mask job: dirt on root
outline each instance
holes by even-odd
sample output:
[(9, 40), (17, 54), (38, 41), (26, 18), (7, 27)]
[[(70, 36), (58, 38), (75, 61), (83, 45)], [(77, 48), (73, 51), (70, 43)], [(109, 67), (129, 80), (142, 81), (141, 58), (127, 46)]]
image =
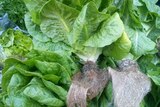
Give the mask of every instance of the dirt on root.
[(67, 100), (67, 106), (70, 107), (86, 107), (87, 105), (87, 100), (90, 100), (97, 96), (107, 85), (107, 83), (110, 79), (112, 81), (113, 91), (114, 107), (139, 107), (140, 104), (146, 94), (150, 91), (151, 87), (151, 83), (149, 78), (139, 70), (138, 64), (134, 61), (130, 60), (124, 60), (119, 63), (119, 68), (115, 70), (111, 68), (108, 68), (108, 70), (103, 70), (99, 69), (95, 63), (91, 62), (87, 62), (83, 67), (82, 72), (79, 72), (73, 76), (72, 84), (71, 85), (68, 93)]
[(108, 72), (106, 72), (98, 68), (96, 64), (92, 62), (86, 62), (83, 67), (82, 72), (78, 72), (78, 73), (74, 75), (70, 89), (68, 93), (67, 100), (67, 106), (70, 107), (86, 107), (87, 105), (87, 100), (90, 100), (97, 96), (105, 87), (109, 79), (109, 77)]
[(108, 69), (109, 73), (111, 76), (113, 89), (114, 99), (114, 107), (139, 107), (139, 106), (145, 95), (149, 92), (151, 88), (151, 84), (150, 80), (146, 75), (139, 71), (139, 68), (137, 63), (133, 61), (129, 60), (123, 60), (119, 65), (119, 69), (117, 70), (115, 70), (111, 68)]

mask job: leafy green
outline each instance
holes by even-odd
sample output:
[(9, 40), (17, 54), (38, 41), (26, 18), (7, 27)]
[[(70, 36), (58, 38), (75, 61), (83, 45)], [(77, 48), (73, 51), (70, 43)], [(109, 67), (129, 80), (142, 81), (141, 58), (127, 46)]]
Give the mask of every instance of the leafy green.
[(71, 47), (63, 42), (59, 42), (55, 43), (50, 41), (48, 42), (41, 42), (35, 39), (33, 39), (34, 49), (45, 51), (53, 51), (57, 53), (63, 54), (67, 54), (70, 55), (72, 51)]
[(57, 0), (51, 0), (45, 4), (40, 12), (42, 21), (41, 20), (41, 25), (40, 25), (42, 32), (48, 36), (49, 38), (53, 38), (52, 41), (54, 42), (61, 41), (66, 37), (67, 33), (69, 33), (71, 31), (72, 25), (74, 21), (78, 15), (79, 12), (73, 8), (67, 6), (61, 3), (56, 1)]
[(118, 14), (119, 13), (116, 13), (112, 15), (108, 20), (104, 22), (100, 30), (96, 34), (92, 36), (85, 42), (85, 46), (98, 47), (103, 47), (107, 45), (109, 45), (118, 39), (122, 34), (124, 30), (123, 22), (121, 20)]
[(29, 10), (32, 17), (32, 21), (36, 23), (36, 24), (40, 24), (41, 20), (40, 19), (40, 14), (39, 13), (42, 7), (48, 0), (23, 0), (28, 10)]
[(54, 94), (45, 87), (44, 86), (41, 80), (37, 78), (33, 78), (29, 84), (28, 85), (23, 92), (24, 94), (25, 95), (29, 97), (43, 105), (54, 106), (63, 106), (64, 104), (62, 101), (56, 98), (55, 98)]
[(131, 52), (132, 54), (136, 56), (140, 56), (148, 53), (154, 50), (155, 48), (155, 44), (156, 46), (155, 42), (154, 42), (147, 37), (145, 33), (139, 30), (135, 30), (131, 28), (128, 27), (126, 30), (126, 32), (127, 32), (132, 43)]
[(31, 16), (28, 12), (25, 16), (25, 20), (26, 28), (27, 28), (29, 33), (33, 38), (34, 49), (42, 50), (51, 51), (56, 51), (58, 53), (71, 54), (71, 50), (70, 46), (63, 42), (62, 41), (54, 43), (52, 40), (52, 38), (50, 38), (40, 30), (40, 26), (39, 26), (32, 22), (31, 17)]
[(16, 56), (21, 58), (22, 57), (31, 50), (33, 45), (32, 46), (32, 42), (31, 38), (24, 34), (20, 31), (15, 31), (11, 29), (9, 29), (5, 32), (4, 32), (0, 38), (0, 43), (4, 50), (5, 55), (8, 57), (13, 57), (11, 56), (15, 57)]
[[(14, 58), (9, 58), (5, 60), (5, 66), (2, 73), (3, 77), (2, 78), (2, 89), (4, 94), (5, 92), (5, 96), (2, 96), (3, 100), (3, 104), (6, 106), (21, 107), (25, 107), (28, 105), (30, 105), (34, 107), (39, 107), (52, 106), (50, 107), (58, 106), (60, 107), (65, 105), (65, 104), (67, 93), (68, 88), (71, 82), (71, 77), (77, 70), (78, 69), (76, 65), (72, 60), (72, 59), (68, 57), (63, 55), (63, 56), (53, 52), (40, 51), (36, 50), (33, 50), (27, 54), (25, 58), (27, 59), (23, 60), (18, 60)], [(21, 101), (20, 104), (16, 102)]]
[(26, 27), (30, 35), (36, 39), (37, 40), (41, 41), (42, 42), (46, 42), (50, 41), (50, 39), (42, 33), (39, 26), (33, 23), (31, 19), (31, 15), (28, 13), (26, 14), (25, 15), (25, 19), (24, 17)]
[[(93, 2), (89, 2), (89, 3), (85, 5), (77, 18), (73, 26), (73, 30), (71, 32), (69, 36), (69, 42), (77, 55), (85, 61), (90, 60), (95, 62), (99, 56), (102, 52), (102, 47), (109, 45), (115, 41), (120, 37), (123, 32), (124, 28), (123, 24), (117, 13), (116, 13), (110, 17), (109, 15), (102, 13), (98, 11), (96, 6)], [(102, 25), (100, 24), (103, 23)], [(92, 50), (92, 54), (91, 52)], [(118, 31), (115, 31), (116, 30)]]
[[(78, 66), (83, 61), (92, 61), (98, 64), (102, 68), (110, 66), (116, 68), (117, 60), (121, 60), (127, 58), (131, 55), (133, 59), (138, 61), (141, 71), (151, 78), (153, 86), (151, 92), (146, 96), (141, 104), (141, 107), (158, 107), (160, 103), (160, 98), (157, 93), (159, 93), (160, 77), (159, 69), (160, 61), (159, 54), (160, 52), (158, 38), (160, 35), (160, 8), (156, 4), (157, 0), (82, 0), (23, 0), (28, 10), (25, 16), (25, 24), (28, 32), (31, 36), (32, 40), (18, 31), (8, 30), (0, 37), (0, 43), (2, 47), (0, 53), (0, 59), (4, 60), (6, 57), (14, 56), (14, 58), (10, 58), (5, 61), (4, 68), (2, 72), (3, 75), (2, 80), (2, 89), (4, 94), (0, 95), (0, 105), (17, 107), (21, 106), (24, 107), (28, 105), (41, 107), (52, 106), (65, 106), (66, 95), (71, 82), (71, 76), (76, 73)], [(87, 104), (89, 107), (104, 106), (112, 106), (112, 87), (110, 83), (101, 94)], [(17, 54), (20, 59), (26, 55), (24, 60), (17, 60)], [(32, 41), (34, 50), (28, 53), (32, 47)], [(16, 89), (11, 90), (13, 86)], [(19, 100), (21, 103), (16, 104)], [(75, 58), (74, 62), (71, 58)]]
[(66, 100), (67, 92), (65, 89), (57, 85), (56, 85), (53, 83), (49, 81), (43, 80), (44, 83), (46, 87), (56, 93), (56, 94), (61, 98), (59, 99)]
[[(107, 56), (110, 56), (114, 58), (119, 60), (123, 58), (127, 55), (128, 55), (129, 52), (131, 47), (131, 42), (128, 37), (126, 33), (124, 32), (120, 38), (115, 42), (109, 46), (105, 48), (104, 47), (104, 51), (103, 54)], [(120, 54), (117, 54), (118, 53)]]

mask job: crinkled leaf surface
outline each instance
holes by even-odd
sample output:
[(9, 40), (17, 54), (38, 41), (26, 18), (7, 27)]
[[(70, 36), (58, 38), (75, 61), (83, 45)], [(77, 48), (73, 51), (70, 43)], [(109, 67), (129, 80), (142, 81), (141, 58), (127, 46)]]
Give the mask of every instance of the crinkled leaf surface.
[(128, 55), (131, 47), (131, 42), (128, 37), (126, 33), (124, 31), (122, 35), (115, 43), (114, 41), (114, 43), (110, 45), (105, 48), (104, 49), (103, 54), (107, 56), (110, 56), (118, 60), (122, 59), (123, 58), (127, 55)]
[(41, 13), (41, 16), (42, 22), (40, 26), (43, 33), (47, 35), (48, 37), (52, 38), (56, 38), (60, 39), (57, 41), (63, 40), (64, 40), (64, 39), (71, 30), (72, 29), (72, 25), (74, 22), (74, 21), (78, 15), (79, 12), (73, 8), (70, 7), (55, 0), (51, 0), (45, 4), (42, 9), (40, 13)]
[(50, 41), (46, 42), (42, 42), (38, 40), (34, 39), (33, 38), (34, 49), (38, 50), (47, 51), (51, 51), (61, 54), (66, 54), (70, 55), (72, 51), (71, 47), (65, 43), (61, 41), (60, 42), (56, 42), (56, 43)]
[(122, 21), (119, 16), (118, 13), (113, 14), (109, 19), (106, 19), (108, 20), (104, 22), (100, 30), (92, 36), (85, 42), (85, 46), (98, 47), (103, 47), (109, 45), (113, 42), (117, 40), (122, 34), (124, 30), (124, 26)]
[[(73, 28), (73, 29), (69, 35), (68, 38), (70, 44), (71, 44), (74, 51), (79, 57), (85, 61), (90, 60), (95, 61), (101, 53), (102, 49), (101, 48), (93, 47), (88, 47), (83, 45), (87, 39), (91, 36), (99, 29), (100, 23), (109, 17), (109, 15), (99, 12), (96, 6), (93, 2), (90, 2), (84, 6), (79, 15), (74, 23)], [(91, 50), (92, 52), (92, 53), (90, 52)]]
[[(29, 84), (25, 89), (23, 92), (25, 95), (29, 97), (42, 104), (50, 106), (63, 106), (64, 104), (61, 100), (57, 99), (52, 92), (45, 87), (44, 86), (44, 85), (41, 80), (37, 78), (33, 78), (32, 80)], [(35, 82), (32, 83), (32, 81), (33, 81)]]
[(2, 46), (4, 50), (4, 52), (7, 57), (10, 56), (18, 56), (22, 57), (31, 50), (33, 46), (32, 41), (32, 39), (26, 35), (24, 34), (20, 31), (15, 31), (12, 29), (8, 29), (8, 30), (4, 32), (2, 36), (0, 38), (0, 43)]
[(78, 43), (82, 45), (81, 43), (83, 43), (97, 31), (98, 27), (102, 21), (103, 21), (109, 17), (109, 15), (101, 13), (102, 12), (99, 12), (96, 6), (93, 2), (90, 2), (84, 6), (79, 15), (76, 19), (75, 23), (74, 21), (73, 29), (70, 34), (69, 37), (69, 42), (70, 44), (74, 44), (78, 42)]
[(26, 13), (25, 16), (24, 21), (25, 19), (25, 24), (29, 34), (35, 39), (41, 42), (46, 42), (50, 41), (50, 37), (49, 39), (45, 34), (44, 35), (40, 29), (40, 27), (32, 22), (31, 17), (32, 16), (28, 13)]
[(134, 29), (130, 28), (126, 28), (126, 31), (132, 43), (132, 47), (131, 50), (132, 54), (136, 56), (140, 56), (148, 53), (154, 50), (155, 49), (155, 45), (156, 45), (152, 40), (147, 37), (145, 33), (139, 30)]
[(48, 0), (23, 0), (26, 5), (26, 6), (28, 9), (31, 15), (32, 19), (32, 21), (36, 23), (36, 24), (40, 24), (41, 20), (40, 18), (40, 14), (39, 13), (42, 7)]

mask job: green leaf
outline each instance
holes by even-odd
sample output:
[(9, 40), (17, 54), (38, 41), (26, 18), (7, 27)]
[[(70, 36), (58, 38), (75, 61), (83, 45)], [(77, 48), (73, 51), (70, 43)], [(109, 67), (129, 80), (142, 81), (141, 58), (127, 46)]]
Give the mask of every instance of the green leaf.
[(76, 7), (81, 8), (89, 2), (92, 1), (96, 4), (97, 8), (99, 8), (101, 4), (102, 0), (71, 0), (73, 6)]
[(4, 52), (5, 53), (7, 57), (15, 57), (20, 58), (24, 57), (25, 54), (29, 52), (32, 48), (33, 44), (32, 43), (32, 39), (26, 35), (24, 34), (20, 31), (15, 31), (12, 29), (8, 29), (8, 30), (4, 32), (2, 36), (0, 38), (0, 44), (3, 46)]
[(128, 37), (126, 33), (124, 32), (122, 35), (117, 41), (110, 45), (105, 48), (104, 47), (104, 51), (103, 54), (107, 56), (110, 56), (118, 60), (122, 59), (123, 58), (128, 55), (131, 48), (131, 42)]
[(25, 19), (25, 24), (29, 34), (35, 39), (41, 42), (46, 42), (51, 41), (50, 38), (48, 38), (45, 34), (44, 35), (40, 29), (40, 26), (37, 25), (33, 23), (31, 19), (31, 15), (28, 13), (26, 13), (25, 16), (24, 21)]
[(109, 15), (99, 12), (94, 2), (89, 2), (84, 6), (76, 20), (73, 26), (73, 30), (70, 33), (68, 37), (69, 43), (71, 44), (74, 51), (82, 60), (86, 61), (88, 60), (93, 61), (95, 62), (99, 56), (101, 54), (102, 50), (101, 48), (96, 48), (88, 47), (83, 45), (87, 39), (93, 35), (99, 28), (102, 22), (109, 17)]
[(53, 83), (49, 81), (43, 80), (44, 85), (49, 89), (58, 95), (60, 99), (65, 101), (67, 96), (67, 91), (61, 87), (57, 85), (56, 85)]
[(12, 46), (14, 43), (14, 35), (13, 30), (10, 29), (8, 30), (2, 34), (2, 36), (0, 38), (0, 43), (4, 48), (7, 47), (5, 48)]
[[(29, 85), (27, 86), (23, 92), (24, 94), (30, 98), (31, 98), (40, 103), (48, 106), (64, 106), (64, 102), (63, 102), (55, 97), (52, 92), (45, 87), (44, 86), (41, 80), (37, 78), (33, 78)], [(33, 83), (32, 85), (32, 81), (34, 81)]]
[[(147, 74), (149, 78), (150, 77), (156, 85), (160, 85), (160, 67), (156, 65), (157, 63), (156, 59), (155, 61), (156, 56), (154, 55), (146, 55), (144, 56), (138, 60), (141, 70)], [(158, 60), (159, 62), (159, 57)]]
[(61, 71), (61, 65), (58, 63), (52, 62), (40, 61), (36, 60), (35, 62), (35, 66), (44, 74), (49, 74), (60, 75)]
[(48, 80), (56, 84), (58, 84), (58, 83), (61, 78), (62, 77), (51, 74), (47, 74), (43, 76), (43, 79)]
[[(62, 55), (57, 53), (48, 51), (32, 50), (31, 52), (26, 55), (26, 57), (30, 59), (31, 60), (29, 60), (25, 62), (26, 64), (26, 65), (30, 66), (34, 66), (35, 62), (33, 61), (37, 60), (50, 62), (54, 62), (58, 63), (64, 67), (70, 75), (74, 74), (75, 72), (74, 70), (77, 69), (76, 64), (75, 66), (75, 62), (73, 62), (71, 58), (70, 59), (67, 55), (63, 55), (62, 53)], [(73, 70), (71, 70), (72, 68)]]
[(124, 30), (123, 22), (121, 20), (118, 14), (119, 13), (116, 13), (112, 15), (108, 20), (104, 22), (100, 30), (92, 36), (85, 42), (85, 46), (98, 47), (103, 47), (109, 45), (118, 39), (122, 34)]
[(14, 94), (9, 95), (5, 97), (4, 97), (3, 101), (5, 105), (5, 107), (7, 106), (8, 107), (28, 107), (28, 105), (31, 107), (42, 107), (40, 104), (33, 100), (32, 100), (26, 96), (20, 91), (19, 93), (18, 91)]
[(72, 23), (73, 25), (74, 21), (78, 15), (79, 12), (73, 8), (70, 7), (55, 0), (51, 0), (47, 2), (43, 7), (40, 13), (41, 13), (41, 16), (42, 22), (40, 26), (43, 33), (45, 34), (50, 38), (55, 38), (51, 40), (54, 41), (55, 41), (55, 42), (64, 40), (66, 38), (67, 34), (68, 33), (70, 32), (72, 28)]
[(44, 4), (45, 6), (45, 3), (49, 0), (23, 0), (26, 5), (26, 6), (28, 9), (32, 17), (32, 21), (37, 24), (40, 24), (41, 21), (39, 11), (40, 13), (40, 11), (43, 6)]
[(53, 74), (59, 76), (61, 76), (62, 77), (60, 81), (65, 84), (70, 84), (71, 80), (70, 76), (66, 69), (65, 70), (64, 66), (60, 65), (59, 63), (49, 62), (36, 61), (35, 66), (44, 74)]
[(141, 30), (136, 30), (128, 27), (127, 29), (126, 27), (126, 31), (132, 43), (131, 53), (136, 56), (139, 56), (147, 54), (152, 51), (154, 51), (155, 47), (156, 44), (146, 36), (145, 32), (139, 31)]
[(13, 90), (18, 90), (22, 88), (23, 87), (28, 84), (30, 79), (28, 77), (24, 77), (24, 76), (18, 73), (14, 73), (16, 74), (13, 74), (8, 85), (7, 90), (9, 93), (13, 92)]
[(70, 34), (68, 38), (69, 39), (69, 43), (73, 45), (73, 44), (77, 44), (77, 42), (81, 45), (91, 36), (96, 32), (101, 22), (108, 18), (110, 16), (106, 14), (104, 14), (99, 12), (95, 4), (96, 3), (90, 2), (86, 4), (81, 11), (75, 22), (74, 21), (73, 29)]
[(42, 42), (38, 40), (34, 39), (33, 38), (34, 49), (38, 50), (47, 51), (51, 51), (61, 54), (66, 54), (70, 55), (72, 51), (71, 47), (63, 42), (57, 42), (55, 43), (50, 41), (48, 42)]
[(157, 15), (157, 17), (160, 13), (160, 9), (159, 6), (156, 5), (157, 0), (143, 0), (141, 1), (145, 3), (148, 10), (148, 11), (153, 13)]
[(156, 41), (157, 39), (160, 35), (160, 30), (153, 26), (153, 28), (152, 26), (148, 33), (147, 37), (151, 39), (152, 41)]
[(2, 81), (2, 89), (5, 93), (7, 90), (7, 88), (11, 78), (13, 74), (18, 72), (13, 66), (11, 67), (3, 74)]
[(153, 80), (155, 84), (160, 86), (160, 67), (157, 67), (153, 65), (152, 68), (146, 70), (149, 71), (147, 73), (148, 77), (149, 77)]

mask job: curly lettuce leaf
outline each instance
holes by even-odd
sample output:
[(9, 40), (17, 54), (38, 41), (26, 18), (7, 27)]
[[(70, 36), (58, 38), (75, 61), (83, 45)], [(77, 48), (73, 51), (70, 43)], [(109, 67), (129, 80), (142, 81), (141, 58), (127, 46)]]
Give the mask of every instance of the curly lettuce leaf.
[(32, 41), (32, 39), (26, 35), (24, 34), (20, 31), (15, 31), (11, 29), (9, 29), (5, 32), (4, 32), (0, 38), (0, 43), (2, 46), (4, 50), (5, 55), (8, 57), (12, 56), (14, 57), (19, 56), (17, 57), (22, 57), (31, 50), (33, 46)]

